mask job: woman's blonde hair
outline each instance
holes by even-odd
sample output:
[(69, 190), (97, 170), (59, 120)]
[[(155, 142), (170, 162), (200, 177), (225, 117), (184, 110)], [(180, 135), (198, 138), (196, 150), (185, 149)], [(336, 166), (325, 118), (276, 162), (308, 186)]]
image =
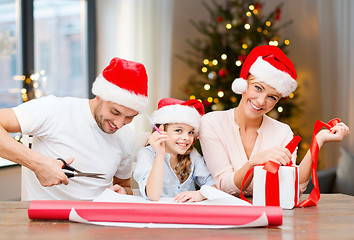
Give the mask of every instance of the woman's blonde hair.
[(259, 82), (259, 80), (255, 78), (257, 77), (253, 76), (255, 75), (249, 74), (247, 78), (247, 81), (250, 83), (254, 83)]
[[(177, 157), (178, 162), (176, 167), (173, 169), (175, 172), (180, 181), (180, 183), (182, 183), (186, 180), (187, 180), (190, 174), (191, 170), (190, 168), (191, 164), (191, 159), (190, 154), (193, 149), (193, 145), (183, 154), (178, 154)], [(166, 132), (168, 125), (168, 124), (164, 124), (164, 129)], [(162, 124), (156, 124), (156, 127), (159, 128), (159, 126)], [(157, 130), (153, 129), (152, 132), (154, 132)], [(148, 143), (144, 146), (148, 146), (149, 145)]]

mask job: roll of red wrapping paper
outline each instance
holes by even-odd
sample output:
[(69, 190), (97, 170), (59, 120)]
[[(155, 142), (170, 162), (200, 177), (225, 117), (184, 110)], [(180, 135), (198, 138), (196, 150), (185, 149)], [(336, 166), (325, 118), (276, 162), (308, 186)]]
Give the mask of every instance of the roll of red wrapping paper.
[(113, 203), (97, 202), (75, 201), (36, 200), (31, 202), (28, 211), (28, 215), (30, 219), (54, 220), (68, 220), (70, 212), (72, 208), (83, 218), (89, 221), (104, 222), (124, 222), (147, 223), (193, 224), (220, 225), (242, 225), (253, 222), (264, 214), (267, 216), (269, 226), (278, 226), (282, 225), (282, 210), (280, 207), (242, 206), (218, 205), (177, 204), (135, 203)]

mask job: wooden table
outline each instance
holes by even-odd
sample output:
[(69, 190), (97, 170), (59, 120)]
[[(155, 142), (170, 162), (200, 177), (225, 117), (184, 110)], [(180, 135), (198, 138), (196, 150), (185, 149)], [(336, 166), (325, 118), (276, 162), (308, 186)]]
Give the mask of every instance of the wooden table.
[(43, 239), (50, 240), (59, 239), (63, 240), (76, 239), (80, 240), (99, 239), (142, 239), (146, 240), (151, 239), (176, 239), (180, 240), (187, 239), (248, 239), (282, 239), (286, 240), (299, 239), (329, 239), (333, 240), (354, 239), (354, 197), (341, 194), (322, 194), (320, 201), (317, 207), (303, 208), (299, 208), (283, 211), (283, 225), (279, 227), (232, 229), (220, 229), (216, 230), (208, 229), (149, 229), (110, 227), (106, 227), (76, 223), (65, 221), (32, 221), (28, 219), (27, 210), (29, 206), (29, 202), (12, 201), (6, 201), (0, 202), (0, 240), (7, 239), (21, 239), (38, 240)]

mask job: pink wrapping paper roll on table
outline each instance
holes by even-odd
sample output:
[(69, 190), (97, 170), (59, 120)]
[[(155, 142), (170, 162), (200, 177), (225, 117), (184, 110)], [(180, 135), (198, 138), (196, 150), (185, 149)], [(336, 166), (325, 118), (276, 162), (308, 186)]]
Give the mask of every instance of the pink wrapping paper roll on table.
[(246, 206), (214, 205), (179, 204), (131, 203), (87, 202), (89, 201), (66, 201), (44, 200), (31, 201), (28, 211), (28, 215), (30, 219), (54, 220), (69, 220), (69, 215), (72, 208), (83, 218), (89, 221), (104, 222), (124, 222), (147, 223), (161, 223), (184, 224), (228, 225), (242, 225), (250, 223), (261, 217), (264, 213), (267, 217), (269, 226), (278, 226), (282, 225), (282, 210), (280, 207)]

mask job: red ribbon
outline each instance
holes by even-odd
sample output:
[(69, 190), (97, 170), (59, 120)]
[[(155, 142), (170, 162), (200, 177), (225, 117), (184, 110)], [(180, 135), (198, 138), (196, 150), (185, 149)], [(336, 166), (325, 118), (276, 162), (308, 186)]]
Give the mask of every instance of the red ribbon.
[[(275, 162), (269, 161), (265, 163), (263, 169), (267, 171), (266, 176), (265, 190), (266, 194), (266, 206), (280, 206), (279, 187), (279, 180), (278, 171), (280, 166), (281, 165)], [(290, 151), (291, 155), (295, 150), (297, 146), (301, 139), (302, 138), (297, 135), (297, 136), (294, 135), (292, 140), (286, 145), (286, 148)], [(246, 173), (242, 183), (241, 190), (241, 199), (242, 199), (252, 204), (252, 203), (245, 198), (242, 191), (245, 183), (248, 178), (255, 168), (253, 167)], [(288, 162), (288, 166), (292, 166), (292, 162)], [(295, 198), (296, 202), (294, 203), (297, 204), (297, 195)], [(297, 168), (296, 170), (296, 176), (297, 176)], [(295, 188), (296, 194), (297, 192)], [(296, 179), (298, 182), (297, 178)]]
[(280, 206), (280, 202), (279, 183), (279, 175), (278, 170), (276, 173), (272, 173), (268, 171), (266, 172), (265, 191), (265, 206)]
[(300, 203), (298, 206), (301, 207), (317, 206), (317, 204), (320, 198), (320, 194), (317, 175), (317, 167), (318, 159), (319, 147), (316, 139), (316, 135), (322, 128), (323, 127), (327, 128), (329, 130), (333, 127), (338, 123), (340, 123), (340, 119), (336, 118), (328, 122), (327, 124), (321, 121), (316, 121), (314, 127), (311, 145), (310, 150), (312, 161), (311, 172), (312, 178), (312, 182), (314, 186), (308, 198)]

